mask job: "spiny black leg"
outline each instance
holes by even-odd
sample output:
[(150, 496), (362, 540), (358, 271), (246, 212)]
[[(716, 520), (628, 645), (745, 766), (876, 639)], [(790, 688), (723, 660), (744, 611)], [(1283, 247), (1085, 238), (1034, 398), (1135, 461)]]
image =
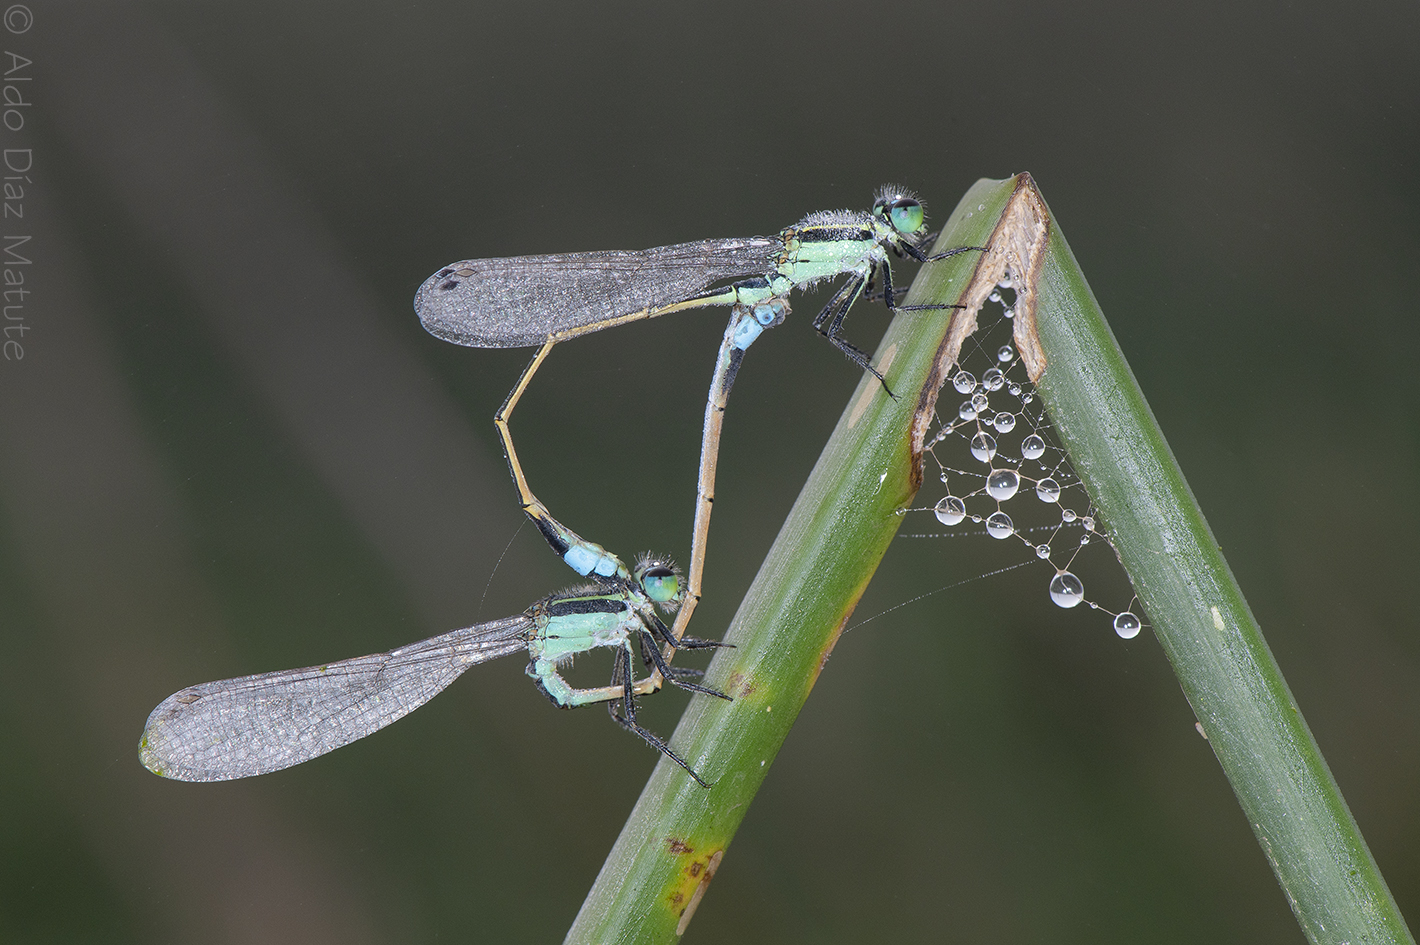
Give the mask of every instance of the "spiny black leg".
[(841, 337), (840, 333), (843, 321), (848, 310), (861, 293), (867, 277), (854, 276), (839, 289), (813, 321), (813, 327), (851, 360), (876, 377), (888, 392), (892, 396), (883, 376), (871, 363), (869, 355)]
[[(624, 649), (618, 649), (614, 658), (613, 671), (611, 685), (619, 685), (623, 688), (621, 700), (625, 715), (634, 719), (635, 715), (635, 699), (633, 674), (629, 664), (630, 656), (628, 651)], [(607, 706), (613, 710), (616, 702), (612, 701)]]
[[(861, 277), (853, 277), (845, 287), (845, 291), (827, 327), (827, 333), (830, 338), (841, 339), (842, 326), (851, 307), (861, 294), (868, 279)], [(888, 266), (884, 263), (882, 267), (885, 281), (885, 289), (890, 291), (891, 285)]]
[[(862, 297), (870, 302), (874, 302), (886, 299), (886, 294), (881, 291), (872, 291), (873, 282), (870, 280), (866, 289)], [(889, 307), (896, 309), (896, 305), (897, 299), (903, 297), (909, 290), (906, 288), (894, 288), (893, 293), (895, 297), (892, 304)]]
[(735, 648), (735, 645), (724, 642), (690, 637), (683, 637), (676, 643), (677, 648), (692, 649), (727, 648)]
[(894, 312), (909, 311), (935, 310), (958, 309), (963, 309), (967, 306), (960, 304), (927, 304), (923, 305), (893, 306)]
[(837, 308), (845, 296), (849, 295), (850, 291), (855, 290), (867, 280), (856, 276), (851, 278), (838, 289), (823, 308), (815, 317), (812, 322), (813, 328), (821, 334), (828, 336), (825, 326), (833, 317)]
[(927, 262), (933, 262), (948, 258), (965, 252), (976, 251), (985, 252), (989, 251), (989, 247), (958, 247), (940, 253), (925, 257), (922, 261)]
[(671, 666), (669, 675), (684, 679), (690, 679), (703, 678), (704, 674), (704, 670), (689, 667)]
[(673, 671), (660, 652), (655, 640), (649, 632), (642, 632), (640, 643), (643, 655), (643, 659), (648, 657), (667, 680), (680, 688), (713, 696), (732, 701), (729, 696), (715, 689), (697, 684), (684, 681), (677, 672)]
[(651, 615), (652, 630), (665, 644), (675, 649), (733, 648), (733, 645), (699, 638), (686, 637), (676, 640), (665, 625), (658, 617)]
[[(902, 247), (907, 254), (918, 262), (933, 262), (948, 258), (965, 252), (976, 251), (986, 252), (990, 247), (959, 247), (929, 256), (916, 246), (909, 243), (902, 243)], [(924, 240), (922, 244), (926, 245), (930, 241)]]
[(664, 624), (657, 616), (652, 613), (649, 616), (652, 629), (654, 633), (660, 640), (674, 649), (678, 648), (682, 645), (677, 641)]
[[(901, 306), (896, 304), (896, 295), (906, 293), (906, 289), (897, 290), (892, 286), (891, 269), (885, 260), (881, 265), (883, 277), (883, 296), (889, 309), (894, 312), (907, 311), (942, 310), (957, 308), (966, 308), (963, 304), (936, 304)], [(946, 255), (953, 255), (968, 248), (949, 251)], [(946, 257), (932, 257), (933, 259)]]
[(884, 260), (879, 267), (882, 273), (883, 297), (889, 310), (894, 310), (895, 297), (897, 293), (894, 289), (890, 265)]
[[(825, 330), (820, 331), (851, 358), (855, 352), (861, 359), (860, 363), (882, 380), (881, 376), (868, 362), (869, 356), (842, 338), (842, 328), (849, 310), (861, 295), (867, 282), (867, 278), (855, 277), (848, 282), (839, 294), (838, 302)], [(890, 292), (891, 286), (888, 267), (884, 263), (883, 268), (886, 289)]]
[(623, 728), (635, 734), (685, 770), (698, 784), (705, 788), (712, 786), (703, 779), (678, 755), (653, 733), (638, 724), (635, 719), (635, 707), (633, 685), (629, 668), (629, 654), (624, 650), (619, 650), (617, 660), (617, 667), (614, 671), (613, 683), (619, 674), (623, 687), (623, 697), (621, 701), (625, 713), (620, 715), (616, 712), (617, 701), (607, 703), (609, 715)]

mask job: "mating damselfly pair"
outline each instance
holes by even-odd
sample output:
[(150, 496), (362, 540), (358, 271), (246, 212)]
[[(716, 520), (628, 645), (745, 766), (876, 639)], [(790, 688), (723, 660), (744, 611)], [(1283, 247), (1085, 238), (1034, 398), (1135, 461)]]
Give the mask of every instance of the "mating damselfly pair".
[[(744, 354), (759, 334), (785, 320), (789, 293), (835, 277), (847, 277), (813, 321), (815, 329), (888, 388), (866, 353), (842, 338), (843, 321), (856, 299), (876, 289), (890, 310), (949, 306), (897, 306), (889, 255), (928, 263), (981, 247), (963, 247), (928, 256), (923, 204), (902, 188), (885, 187), (869, 211), (818, 211), (772, 237), (706, 240), (651, 249), (470, 260), (449, 265), (424, 281), (414, 305), (426, 329), (443, 340), (474, 347), (541, 347), (495, 416), (523, 509), (559, 556), (592, 583), (544, 598), (520, 615), (464, 628), (384, 653), (316, 666), (207, 683), (178, 691), (152, 711), (143, 734), (139, 758), (153, 772), (180, 780), (223, 780), (267, 773), (305, 761), (377, 731), (432, 698), (470, 666), (525, 648), (530, 658), (527, 672), (554, 704), (564, 708), (605, 702), (613, 718), (706, 784), (688, 762), (636, 721), (636, 698), (668, 682), (700, 694), (728, 698), (715, 689), (691, 681), (698, 672), (669, 665), (675, 649), (720, 646), (684, 633), (700, 595), (723, 411)], [(616, 325), (707, 306), (729, 306), (732, 313), (718, 353), (705, 413), (690, 563), (684, 586), (669, 562), (651, 558), (630, 569), (615, 555), (564, 526), (530, 490), (513, 443), (508, 421), (528, 384), (556, 343)], [(605, 647), (615, 652), (611, 684), (602, 688), (575, 689), (558, 672), (574, 655)], [(649, 674), (636, 679), (636, 649)], [(657, 610), (676, 614), (668, 628)]]

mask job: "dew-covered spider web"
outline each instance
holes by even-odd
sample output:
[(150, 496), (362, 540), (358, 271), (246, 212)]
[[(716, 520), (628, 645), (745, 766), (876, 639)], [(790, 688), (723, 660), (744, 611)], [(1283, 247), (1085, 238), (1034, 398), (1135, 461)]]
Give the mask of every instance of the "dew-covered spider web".
[[(1015, 294), (1008, 278), (1000, 283), (978, 315), (979, 328), (964, 344), (958, 364), (939, 397), (934, 424), (924, 444), (924, 486), (918, 496), (931, 504), (905, 510), (909, 518), (899, 539), (997, 540), (1018, 545), (1021, 560), (1006, 570), (1036, 561), (1042, 573), (1041, 592), (1062, 609), (1085, 605), (1109, 616), (1120, 638), (1136, 637), (1144, 626), (1112, 548), (1110, 535), (1056, 437), (1012, 340)], [(1119, 599), (1111, 606), (1089, 594), (1084, 577), (1103, 573), (1102, 586)]]

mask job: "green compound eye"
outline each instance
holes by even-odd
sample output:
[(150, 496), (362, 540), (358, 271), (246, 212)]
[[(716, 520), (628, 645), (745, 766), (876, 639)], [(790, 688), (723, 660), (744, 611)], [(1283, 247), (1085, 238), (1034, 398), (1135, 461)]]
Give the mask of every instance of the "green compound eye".
[(924, 211), (920, 202), (916, 199), (903, 197), (894, 201), (887, 207), (889, 221), (898, 232), (906, 234), (916, 233), (923, 225), (924, 219)]
[(655, 603), (666, 603), (677, 599), (681, 592), (678, 575), (673, 569), (662, 566), (652, 566), (640, 573), (640, 583), (647, 596)]

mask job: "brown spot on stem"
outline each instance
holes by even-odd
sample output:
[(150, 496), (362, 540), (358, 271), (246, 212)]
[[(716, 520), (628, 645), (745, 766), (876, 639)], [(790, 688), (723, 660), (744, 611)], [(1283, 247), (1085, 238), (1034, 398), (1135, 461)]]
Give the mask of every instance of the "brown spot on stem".
[(725, 687), (726, 694), (736, 698), (746, 697), (756, 692), (757, 687), (751, 678), (740, 672), (733, 672), (730, 676)]
[[(676, 929), (676, 936), (683, 935), (691, 919), (706, 891), (710, 882), (714, 875), (723, 856), (724, 850), (716, 852), (703, 863), (703, 874), (691, 895), (689, 902), (682, 913)], [(696, 864), (698, 868), (701, 864)]]

